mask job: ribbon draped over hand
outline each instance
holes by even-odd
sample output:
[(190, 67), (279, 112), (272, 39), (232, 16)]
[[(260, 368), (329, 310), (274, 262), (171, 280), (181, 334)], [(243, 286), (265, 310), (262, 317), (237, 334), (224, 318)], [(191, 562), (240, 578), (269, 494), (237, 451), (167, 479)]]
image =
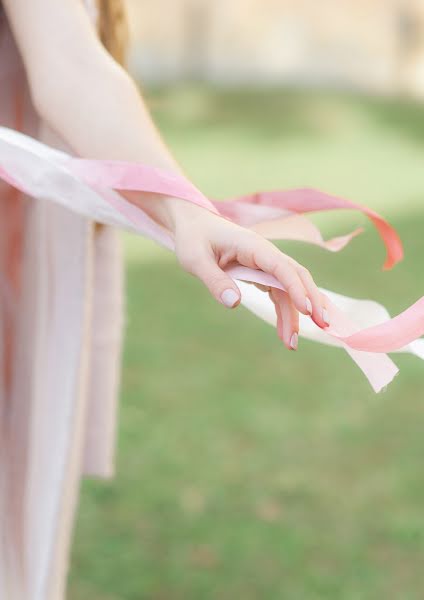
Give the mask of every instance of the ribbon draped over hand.
[[(257, 193), (225, 201), (211, 201), (184, 177), (142, 164), (117, 161), (79, 159), (46, 145), (28, 136), (0, 126), (0, 178), (32, 197), (57, 203), (94, 221), (126, 229), (150, 238), (170, 250), (174, 249), (172, 236), (136, 205), (124, 198), (118, 191), (136, 191), (175, 197), (190, 202), (243, 226), (253, 228), (268, 239), (288, 239), (311, 243), (331, 251), (339, 251), (363, 230), (358, 229), (346, 235), (325, 241), (318, 229), (305, 215), (311, 212), (345, 209), (360, 211), (369, 218), (378, 231), (386, 249), (384, 268), (389, 269), (402, 259), (403, 253), (401, 242), (395, 230), (380, 216), (371, 209), (313, 189), (303, 189)], [(322, 331), (309, 317), (301, 315), (300, 335), (324, 343), (343, 347), (364, 373), (375, 391), (381, 391), (399, 371), (386, 352), (409, 352), (424, 359), (424, 340), (419, 339), (424, 333), (424, 296), (392, 320), (383, 306), (368, 300), (356, 300), (324, 290), (329, 300), (328, 309), (331, 326)], [(285, 289), (275, 278), (266, 273), (241, 266), (232, 266), (226, 271), (240, 287), (243, 305), (269, 323), (276, 325), (275, 309), (267, 293), (247, 283), (256, 283), (280, 289)]]

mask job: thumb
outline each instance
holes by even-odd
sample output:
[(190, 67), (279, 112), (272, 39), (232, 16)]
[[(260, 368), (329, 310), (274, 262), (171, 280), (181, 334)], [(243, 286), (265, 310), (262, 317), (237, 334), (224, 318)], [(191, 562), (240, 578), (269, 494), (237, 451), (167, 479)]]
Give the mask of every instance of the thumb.
[(201, 280), (209, 290), (212, 295), (222, 304), (229, 308), (234, 308), (240, 303), (241, 297), (240, 290), (231, 278), (221, 269), (218, 266), (211, 257), (204, 258), (203, 260), (198, 259), (191, 265), (190, 272)]

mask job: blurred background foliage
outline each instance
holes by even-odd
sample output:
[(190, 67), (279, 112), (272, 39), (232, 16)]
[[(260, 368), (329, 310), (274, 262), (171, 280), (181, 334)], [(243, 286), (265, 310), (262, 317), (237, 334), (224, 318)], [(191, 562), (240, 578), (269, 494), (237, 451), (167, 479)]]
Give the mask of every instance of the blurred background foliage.
[[(113, 482), (84, 482), (70, 578), (71, 600), (382, 600), (420, 600), (424, 595), (423, 364), (412, 356), (395, 357), (402, 371), (385, 393), (374, 395), (361, 373), (342, 351), (301, 340), (298, 353), (287, 353), (272, 329), (241, 308), (231, 312), (216, 304), (196, 280), (179, 270), (172, 255), (139, 238), (126, 236), (128, 319), (124, 362), (117, 471)], [(397, 227), (405, 244), (406, 259), (390, 273), (380, 271), (385, 253), (373, 228), (355, 213), (321, 215), (317, 219), (327, 237), (365, 224), (367, 231), (338, 255), (290, 242), (279, 246), (307, 265), (322, 286), (357, 297), (370, 297), (385, 303), (393, 315), (422, 295), (424, 110), (418, 99), (316, 87), (220, 87), (188, 82), (168, 84), (145, 92), (153, 114), (165, 138), (193, 181), (208, 195), (221, 198), (258, 189), (312, 186), (362, 202), (382, 212)]]

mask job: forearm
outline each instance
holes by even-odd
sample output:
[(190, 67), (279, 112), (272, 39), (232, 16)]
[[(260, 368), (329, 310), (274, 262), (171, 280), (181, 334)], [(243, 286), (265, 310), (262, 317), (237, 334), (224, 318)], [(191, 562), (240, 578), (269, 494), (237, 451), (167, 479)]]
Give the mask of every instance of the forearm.
[[(33, 99), (40, 116), (69, 144), (78, 155), (91, 158), (124, 160), (140, 162), (178, 173), (180, 168), (161, 138), (151, 118), (141, 95), (132, 79), (107, 53), (98, 41), (86, 13), (76, 1), (35, 0), (31, 3), (24, 2), (25, 12), (19, 12), (20, 0), (6, 0), (6, 4), (26, 66)], [(128, 193), (128, 198), (137, 202), (154, 218), (168, 228), (173, 229), (177, 215), (187, 210), (186, 203), (175, 199)], [(48, 22), (39, 17), (42, 8), (49, 11)], [(30, 35), (27, 30), (28, 19), (33, 19)], [(49, 35), (48, 46), (45, 41), (45, 34)]]
[[(66, 65), (67, 81), (63, 86), (53, 86), (48, 94), (45, 89), (37, 96), (37, 109), (42, 117), (72, 148), (79, 156), (100, 159), (112, 159), (140, 162), (172, 172), (182, 172), (170, 151), (162, 140), (152, 120), (138, 89), (131, 78), (115, 64), (104, 64), (101, 60), (99, 65), (85, 65), (76, 72), (73, 65)], [(186, 202), (151, 194), (122, 192), (131, 201), (137, 203), (157, 221), (169, 229), (174, 230), (177, 214), (187, 210)], [(72, 93), (74, 88), (79, 90), (77, 94)]]

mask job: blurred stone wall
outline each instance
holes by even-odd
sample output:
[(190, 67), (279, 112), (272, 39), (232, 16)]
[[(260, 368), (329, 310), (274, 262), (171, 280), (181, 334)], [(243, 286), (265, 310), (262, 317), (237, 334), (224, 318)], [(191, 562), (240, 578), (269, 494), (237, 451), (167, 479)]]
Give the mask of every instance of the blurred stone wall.
[(409, 95), (420, 98), (424, 98), (424, 0), (405, 0), (401, 5), (399, 12), (399, 31), (397, 62), (397, 88)]
[(363, 89), (379, 92), (405, 91), (415, 95), (424, 95), (424, 0), (127, 0), (132, 34), (131, 67), (136, 76), (147, 83), (168, 82), (183, 79), (198, 79), (226, 85), (251, 84), (257, 85), (272, 84), (320, 85)]

